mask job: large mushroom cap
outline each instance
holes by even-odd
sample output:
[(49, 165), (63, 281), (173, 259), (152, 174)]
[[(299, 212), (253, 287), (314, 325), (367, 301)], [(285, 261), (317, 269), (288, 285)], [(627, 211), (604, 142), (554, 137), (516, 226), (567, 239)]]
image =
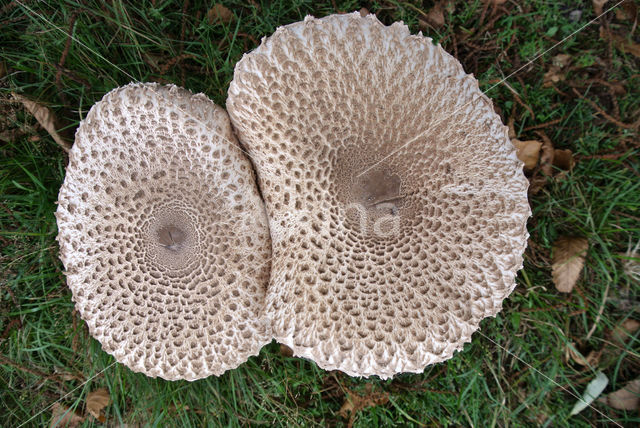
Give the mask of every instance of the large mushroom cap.
[(227, 103), (234, 129), (254, 161), (269, 217), (273, 248), (272, 272), (267, 295), (267, 310), (276, 339), (326, 369), (339, 369), (351, 375), (388, 377), (400, 372), (421, 372), (427, 364), (447, 360), (469, 340), (483, 318), (497, 314), (503, 300), (513, 290), (527, 240), (526, 221), (530, 213), (526, 193), (528, 184), (505, 128), (473, 77), (465, 74), (459, 62), (422, 35), (412, 36), (404, 24), (383, 25), (372, 15), (362, 17), (355, 13), (306, 20), (280, 28), (237, 64)]
[(63, 185), (60, 191), (57, 216), (61, 257), (77, 309), (104, 350), (135, 371), (171, 380), (184, 379), (193, 380), (235, 368), (271, 340), (269, 326), (261, 316), (269, 274), (270, 240), (264, 207), (257, 190), (251, 166), (238, 146), (226, 113), (203, 95), (195, 95), (178, 87), (152, 84), (134, 84), (111, 91), (93, 107), (78, 129)]

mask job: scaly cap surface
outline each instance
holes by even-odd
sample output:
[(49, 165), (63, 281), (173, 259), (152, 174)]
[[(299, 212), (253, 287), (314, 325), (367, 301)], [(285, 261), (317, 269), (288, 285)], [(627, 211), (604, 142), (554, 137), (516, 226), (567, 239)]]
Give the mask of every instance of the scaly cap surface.
[(56, 213), (59, 231), (60, 254), (76, 308), (104, 350), (135, 371), (171, 380), (184, 379), (193, 380), (235, 368), (271, 340), (270, 330), (261, 315), (269, 273), (270, 241), (265, 211), (257, 190), (252, 169), (231, 130), (227, 114), (202, 94), (196, 95), (178, 87), (152, 84), (132, 84), (112, 91), (93, 107), (77, 131)]
[(351, 375), (389, 377), (401, 372), (421, 372), (427, 365), (448, 359), (469, 340), (483, 318), (495, 315), (514, 288), (527, 238), (526, 221), (530, 213), (526, 192), (528, 184), (504, 126), (474, 78), (464, 72), (459, 62), (426, 37), (412, 35), (402, 22), (386, 27), (372, 15), (351, 14), (312, 18), (280, 28), (237, 64), (226, 104), (237, 135), (253, 159), (269, 217), (273, 248), (272, 272), (267, 295), (267, 311), (276, 339), (292, 348), (294, 354), (314, 360), (321, 368), (341, 370)]

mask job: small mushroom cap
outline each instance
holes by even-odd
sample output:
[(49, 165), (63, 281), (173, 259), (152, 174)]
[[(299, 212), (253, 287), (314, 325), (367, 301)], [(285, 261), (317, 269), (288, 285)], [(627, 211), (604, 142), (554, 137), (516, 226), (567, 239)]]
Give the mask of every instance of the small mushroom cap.
[(237, 64), (226, 104), (237, 135), (253, 159), (269, 217), (273, 248), (272, 272), (267, 295), (267, 313), (277, 340), (326, 369), (337, 369), (356, 376), (378, 375), (384, 379), (400, 372), (421, 372), (428, 365), (448, 359), (469, 340), (483, 318), (495, 315), (514, 287), (527, 239), (526, 221), (530, 213), (526, 192), (528, 184), (505, 127), (473, 77), (464, 72), (460, 63), (428, 38), (412, 35), (402, 22), (386, 27), (372, 15), (351, 14), (312, 18), (280, 28)]
[(57, 217), (60, 254), (76, 308), (103, 349), (132, 370), (170, 380), (181, 379), (193, 380), (222, 373), (241, 364), (271, 340), (270, 329), (261, 314), (269, 275), (270, 239), (264, 206), (258, 193), (251, 165), (239, 147), (225, 112), (202, 94), (196, 95), (178, 87), (153, 84), (133, 84), (111, 91), (92, 108), (78, 129), (58, 202)]

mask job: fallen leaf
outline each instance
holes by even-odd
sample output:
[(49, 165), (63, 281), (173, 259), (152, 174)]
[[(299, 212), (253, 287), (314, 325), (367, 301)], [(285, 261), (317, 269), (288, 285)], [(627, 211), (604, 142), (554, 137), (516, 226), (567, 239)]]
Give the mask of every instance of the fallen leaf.
[(562, 68), (567, 67), (565, 66), (569, 65), (571, 59), (571, 55), (567, 54), (558, 54), (552, 58), (552, 64), (557, 67)]
[(582, 355), (575, 347), (575, 343), (571, 342), (570, 344), (565, 345), (565, 361), (568, 363), (572, 361), (584, 366), (586, 366), (586, 359)]
[(575, 347), (575, 343), (571, 343), (571, 345), (566, 345), (566, 356), (567, 362), (572, 361), (579, 365), (587, 367), (597, 367), (601, 356), (604, 350), (597, 351), (593, 350), (588, 353), (586, 357), (581, 354)]
[(605, 349), (601, 349), (597, 351), (593, 350), (588, 353), (586, 357), (586, 361), (590, 367), (597, 367), (599, 363), (604, 350)]
[(226, 23), (230, 22), (233, 18), (233, 14), (228, 8), (221, 4), (215, 4), (212, 8), (208, 10), (207, 15), (208, 23), (212, 24), (219, 21), (219, 22)]
[(637, 17), (638, 10), (636, 5), (633, 0), (627, 0), (622, 3), (615, 11), (617, 19), (621, 20), (636, 21)]
[(567, 54), (558, 54), (552, 58), (552, 62), (547, 71), (543, 76), (543, 87), (550, 87), (554, 84), (561, 81), (565, 80), (566, 74), (563, 70), (566, 66), (568, 66), (571, 60), (571, 56)]
[(602, 392), (606, 387), (608, 383), (608, 379), (606, 375), (599, 370), (596, 376), (588, 385), (583, 395), (574, 406), (570, 414), (572, 416), (577, 414), (583, 410), (591, 404)]
[(580, 237), (559, 237), (554, 244), (553, 256), (552, 273), (553, 281), (558, 291), (566, 293), (571, 292), (578, 279), (583, 267), (585, 254), (588, 248), (588, 239)]
[(448, 0), (443, 2), (444, 4), (444, 8), (449, 14), (453, 14), (454, 13), (456, 8), (455, 1), (453, 0)]
[(634, 43), (620, 36), (615, 36), (613, 39), (614, 42), (621, 51), (631, 54), (637, 58), (640, 58), (640, 44)]
[(574, 161), (572, 151), (568, 149), (555, 149), (554, 152), (553, 165), (558, 168), (567, 171), (571, 171), (574, 165)]
[(625, 95), (627, 92), (623, 84), (619, 82), (615, 81), (610, 81), (612, 82), (609, 82), (611, 90), (612, 90), (615, 95)]
[(57, 402), (53, 404), (52, 409), (52, 415), (49, 427), (69, 427), (71, 428), (76, 427), (83, 423), (86, 417), (80, 415), (68, 407)]
[(73, 373), (61, 367), (55, 367), (54, 370), (55, 375), (59, 377), (61, 379), (65, 381), (69, 381), (73, 380), (82, 381), (86, 378), (79, 373)]
[(507, 122), (508, 132), (508, 137), (513, 140), (514, 139), (516, 139), (517, 135), (515, 131), (515, 125), (514, 127), (515, 121), (514, 117), (510, 117)]
[(634, 56), (638, 58), (640, 58), (640, 44), (634, 43), (623, 38), (618, 38), (620, 39), (617, 39), (618, 46), (623, 52), (632, 54)]
[(539, 169), (535, 170), (533, 175), (530, 180), (529, 194), (536, 195), (545, 185), (548, 177), (553, 176), (553, 166), (554, 152), (555, 152), (553, 144), (544, 131), (536, 131), (536, 134), (541, 138), (542, 142), (541, 152), (539, 165)]
[(615, 327), (611, 333), (611, 339), (620, 345), (624, 346), (627, 341), (640, 329), (640, 323), (636, 320), (631, 318), (627, 318), (621, 323)]
[(537, 141), (533, 140), (522, 141), (517, 139), (513, 139), (512, 142), (515, 148), (516, 148), (517, 156), (520, 160), (524, 162), (524, 168), (529, 170), (534, 168), (537, 166), (540, 155), (540, 150), (542, 146), (542, 142)]
[(348, 427), (351, 428), (354, 422), (356, 414), (360, 411), (368, 407), (372, 407), (386, 404), (389, 400), (389, 396), (388, 392), (373, 392), (373, 388), (371, 384), (367, 384), (365, 387), (365, 395), (360, 395), (347, 389), (347, 396), (343, 404), (338, 413), (344, 418), (349, 417)]
[(599, 15), (603, 13), (603, 8), (605, 4), (606, 4), (608, 0), (592, 0), (593, 8), (594, 6), (594, 11), (596, 15)]
[(282, 344), (280, 344), (280, 353), (282, 356), (289, 357), (293, 357), (294, 354), (292, 349), (286, 345)]
[(438, 0), (425, 16), (419, 18), (419, 23), (420, 29), (425, 30), (429, 27), (432, 27), (437, 29), (442, 27), (446, 23), (445, 16), (445, 12), (448, 12), (450, 14), (454, 13), (455, 9), (455, 3), (451, 0)]
[(541, 155), (540, 162), (541, 170), (544, 175), (551, 176), (553, 173), (553, 169), (552, 167), (554, 158), (555, 150), (552, 142), (544, 132), (540, 131), (536, 131), (536, 134), (540, 136), (543, 142), (541, 150)]
[(554, 84), (559, 82), (565, 80), (565, 73), (562, 72), (560, 67), (558, 67), (551, 65), (548, 70), (543, 76), (543, 87), (550, 87)]
[(443, 8), (442, 1), (437, 1), (434, 5), (430, 10), (427, 15), (427, 19), (434, 27), (438, 28), (442, 27), (445, 23), (444, 11)]
[(640, 409), (640, 378), (628, 383), (622, 388), (605, 396), (598, 399), (598, 401), (606, 404), (618, 410), (633, 410)]
[(26, 109), (35, 117), (38, 122), (64, 150), (68, 152), (71, 148), (71, 144), (61, 137), (57, 129), (58, 129), (56, 117), (50, 109), (44, 106), (13, 92), (12, 95), (17, 101), (21, 102)]
[(630, 40), (623, 36), (609, 32), (605, 28), (601, 26), (600, 29), (600, 38), (605, 39), (611, 40), (616, 48), (620, 50), (625, 53), (628, 53), (636, 57), (640, 58), (640, 44), (634, 42)]
[(367, 8), (363, 7), (359, 10), (361, 17), (365, 17), (370, 14), (369, 10)]
[(100, 413), (104, 408), (109, 405), (111, 401), (109, 393), (106, 388), (101, 388), (91, 392), (87, 395), (86, 402), (86, 406), (87, 412), (99, 421), (103, 423), (105, 422), (105, 417)]

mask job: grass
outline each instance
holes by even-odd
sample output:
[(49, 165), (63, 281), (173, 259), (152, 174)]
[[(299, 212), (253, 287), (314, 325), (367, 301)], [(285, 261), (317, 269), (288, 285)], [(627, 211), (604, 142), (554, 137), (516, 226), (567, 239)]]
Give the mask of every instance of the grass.
[[(611, 332), (624, 320), (638, 318), (639, 284), (622, 271), (623, 253), (640, 239), (640, 177), (638, 129), (622, 127), (640, 117), (640, 60), (599, 36), (599, 24), (635, 43), (632, 20), (612, 12), (528, 66), (528, 60), (573, 33), (595, 17), (591, 2), (510, 1), (499, 7), (485, 7), (483, 1), (456, 1), (453, 13), (445, 12), (446, 23), (439, 27), (423, 24), (434, 1), (287, 1), (223, 2), (235, 15), (229, 22), (209, 22), (206, 15), (213, 2), (146, 2), (49, 0), (5, 3), (0, 10), (0, 95), (3, 120), (0, 132), (11, 130), (12, 136), (0, 144), (0, 419), (5, 426), (44, 426), (51, 420), (50, 405), (57, 401), (81, 412), (88, 392), (106, 387), (113, 401), (105, 410), (107, 425), (135, 424), (169, 426), (304, 425), (348, 425), (349, 419), (338, 413), (347, 398), (379, 392), (388, 394), (388, 401), (361, 410), (352, 418), (353, 426), (402, 425), (450, 426), (587, 426), (617, 423), (629, 426), (639, 423), (638, 412), (617, 410), (599, 403), (572, 418), (568, 412), (599, 369), (611, 380), (605, 394), (617, 389), (640, 375), (640, 341), (636, 332), (617, 342)], [(103, 352), (73, 308), (57, 254), (54, 212), (58, 190), (64, 177), (66, 155), (28, 113), (8, 101), (13, 91), (50, 107), (72, 132), (93, 104), (111, 89), (133, 80), (171, 82), (205, 94), (223, 106), (235, 63), (276, 27), (314, 15), (356, 10), (364, 5), (386, 24), (403, 19), (414, 33), (420, 30), (439, 41), (476, 75), (506, 122), (512, 118), (520, 140), (541, 139), (531, 127), (539, 126), (557, 149), (571, 149), (577, 163), (572, 171), (549, 178), (541, 191), (531, 197), (530, 243), (516, 289), (497, 318), (485, 320), (469, 345), (447, 362), (427, 367), (423, 374), (402, 374), (389, 381), (351, 378), (338, 372), (325, 372), (309, 361), (285, 357), (274, 342), (236, 370), (195, 382), (169, 382), (133, 373)], [(550, 265), (554, 240), (563, 234), (587, 237), (590, 243), (582, 276), (571, 295), (559, 294), (552, 283)], [(543, 84), (554, 55), (570, 54), (571, 66), (553, 87)], [(602, 351), (599, 361), (586, 368), (567, 358), (567, 347), (584, 354)], [(493, 85), (523, 66), (506, 84)], [(607, 119), (593, 103), (620, 123)], [(84, 425), (100, 425), (92, 417)]]

